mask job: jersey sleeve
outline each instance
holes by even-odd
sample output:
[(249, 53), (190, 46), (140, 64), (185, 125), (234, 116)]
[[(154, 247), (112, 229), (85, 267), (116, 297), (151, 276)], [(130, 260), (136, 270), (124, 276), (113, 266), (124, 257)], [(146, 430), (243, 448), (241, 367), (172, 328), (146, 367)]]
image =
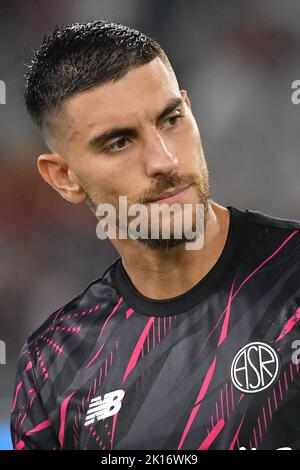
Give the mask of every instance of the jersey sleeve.
[(43, 404), (40, 394), (34, 371), (34, 367), (28, 347), (26, 343), (23, 348), (18, 362), (16, 382), (11, 414), (11, 435), (14, 450), (56, 450), (60, 449), (58, 439), (54, 431)]

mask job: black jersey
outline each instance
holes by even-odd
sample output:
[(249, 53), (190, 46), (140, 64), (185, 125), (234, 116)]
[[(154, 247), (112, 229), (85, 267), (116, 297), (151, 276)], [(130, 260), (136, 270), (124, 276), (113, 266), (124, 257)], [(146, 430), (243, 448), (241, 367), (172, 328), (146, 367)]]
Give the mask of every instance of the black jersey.
[(119, 257), (106, 271), (101, 278), (94, 281), (79, 295), (51, 315), (45, 323), (29, 337), (20, 355), (12, 408), (11, 427), (14, 449), (83, 449), (113, 450), (135, 449), (152, 450), (257, 449), (300, 448), (300, 376), (299, 372), (300, 318), (300, 222), (274, 218), (257, 211), (241, 210), (230, 206), (230, 224), (225, 246), (217, 262), (203, 279), (184, 294), (165, 300), (152, 300), (140, 294), (131, 282)]

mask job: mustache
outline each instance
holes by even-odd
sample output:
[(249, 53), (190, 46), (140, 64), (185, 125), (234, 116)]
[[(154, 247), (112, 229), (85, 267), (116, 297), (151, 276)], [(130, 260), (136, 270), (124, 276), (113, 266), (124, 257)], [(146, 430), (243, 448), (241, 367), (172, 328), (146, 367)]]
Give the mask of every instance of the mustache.
[(198, 175), (192, 174), (188, 174), (181, 176), (175, 174), (173, 175), (169, 175), (165, 177), (158, 179), (156, 183), (154, 188), (150, 188), (146, 190), (139, 200), (135, 202), (141, 204), (145, 204), (160, 196), (163, 192), (179, 187), (189, 185), (194, 185), (201, 189), (202, 185), (202, 181)]

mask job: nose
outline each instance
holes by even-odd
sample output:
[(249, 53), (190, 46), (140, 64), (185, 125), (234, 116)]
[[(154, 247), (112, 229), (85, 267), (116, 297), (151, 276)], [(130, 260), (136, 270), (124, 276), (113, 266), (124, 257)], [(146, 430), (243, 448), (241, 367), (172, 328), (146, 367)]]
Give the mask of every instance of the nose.
[(159, 175), (164, 175), (172, 173), (177, 169), (178, 165), (178, 159), (175, 154), (170, 151), (161, 135), (156, 128), (153, 132), (149, 133), (146, 144), (144, 148), (144, 159), (147, 176), (151, 178), (157, 177)]

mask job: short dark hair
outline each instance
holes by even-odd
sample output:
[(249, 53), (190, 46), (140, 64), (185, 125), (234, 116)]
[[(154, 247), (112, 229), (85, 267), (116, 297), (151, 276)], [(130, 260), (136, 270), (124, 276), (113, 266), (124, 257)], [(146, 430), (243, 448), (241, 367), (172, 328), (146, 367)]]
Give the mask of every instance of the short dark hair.
[(66, 26), (56, 26), (54, 30), (47, 38), (46, 34), (40, 48), (28, 66), (29, 70), (26, 74), (25, 102), (28, 112), (36, 126), (43, 132), (45, 127), (51, 124), (47, 121), (60, 110), (63, 101), (75, 93), (86, 90), (94, 86), (117, 80), (126, 74), (131, 68), (148, 63), (158, 57), (172, 70), (169, 60), (160, 45), (152, 38), (136, 30), (121, 24), (103, 20), (91, 22), (70, 24)]

